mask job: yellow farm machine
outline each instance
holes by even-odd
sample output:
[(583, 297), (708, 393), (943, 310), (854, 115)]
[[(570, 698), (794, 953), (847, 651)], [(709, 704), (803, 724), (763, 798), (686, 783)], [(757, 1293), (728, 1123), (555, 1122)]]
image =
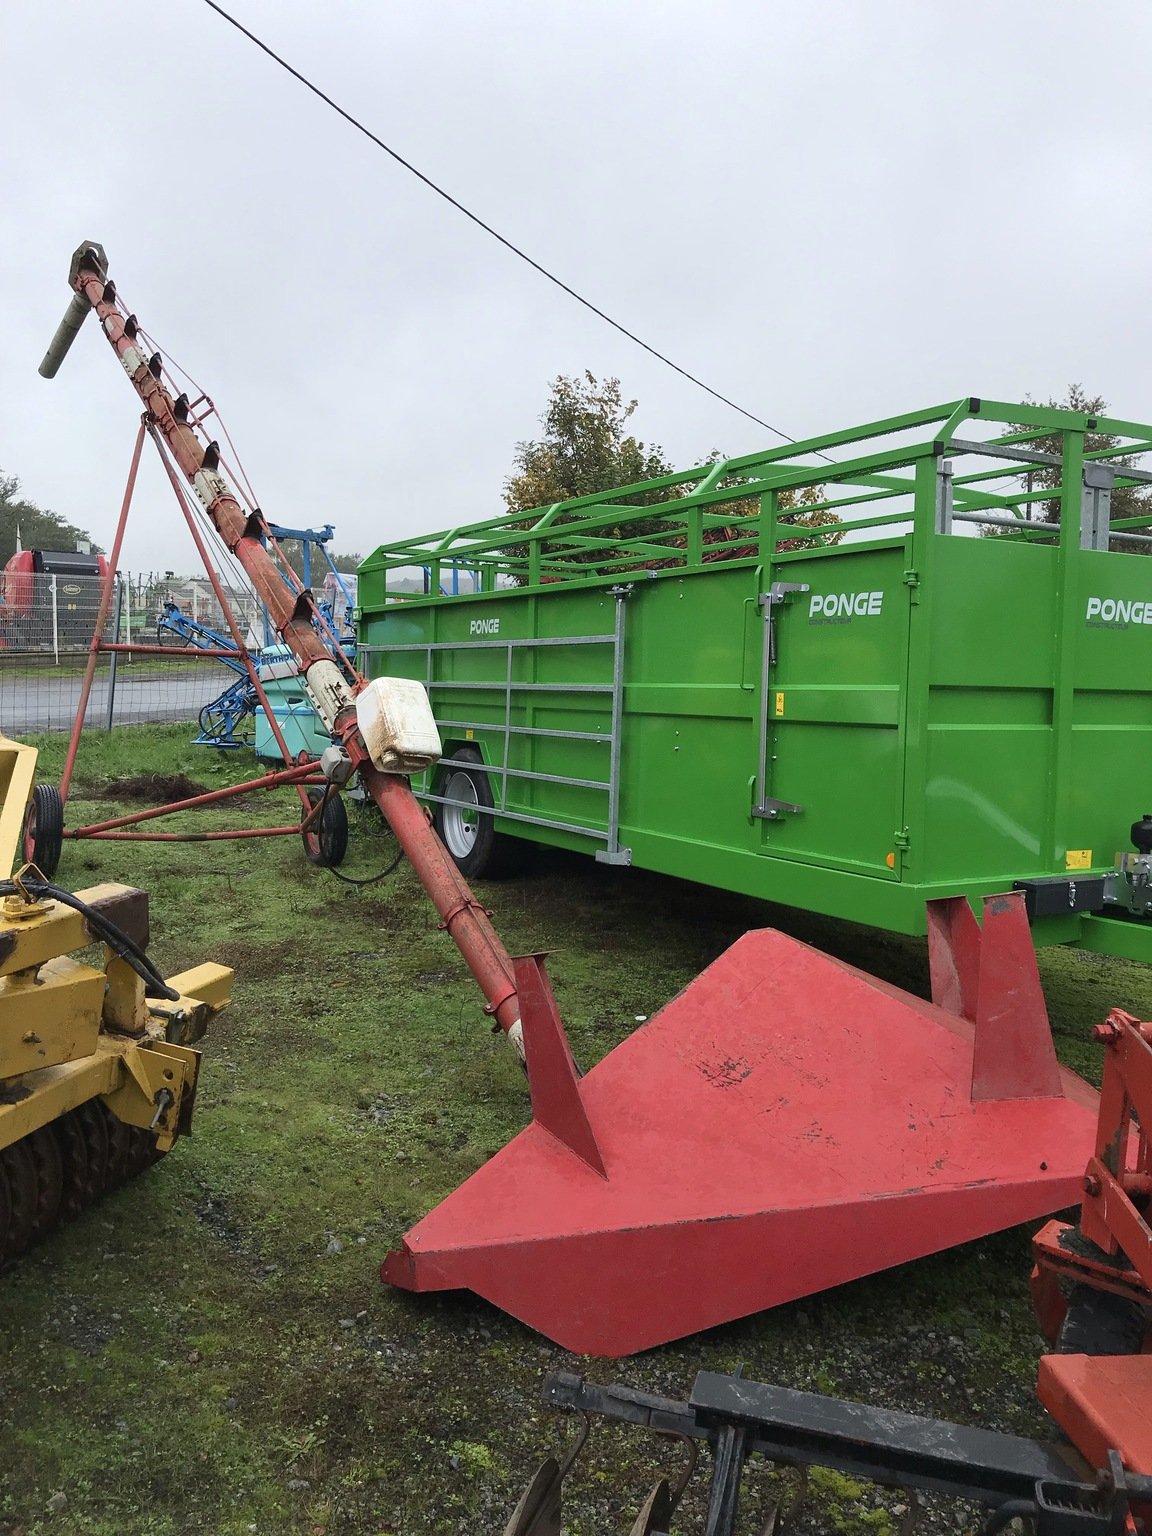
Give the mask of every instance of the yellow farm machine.
[[(159, 1158), (190, 1128), (200, 1061), (195, 1045), (229, 1000), (232, 971), (209, 962), (166, 980), (146, 954), (149, 937), (148, 896), (141, 890), (109, 882), (75, 893), (49, 882), (34, 864), (21, 863), (9, 879), (0, 880), (0, 1267), (12, 1261), (56, 1225)], [(20, 858), (30, 803), (34, 804), (35, 749), (0, 736), (0, 865), (9, 872)], [(75, 957), (94, 946), (103, 950), (97, 959)]]

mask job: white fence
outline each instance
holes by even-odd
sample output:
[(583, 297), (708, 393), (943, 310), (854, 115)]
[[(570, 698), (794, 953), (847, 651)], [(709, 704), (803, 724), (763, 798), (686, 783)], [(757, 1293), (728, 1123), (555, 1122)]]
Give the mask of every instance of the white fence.
[[(210, 585), (205, 578), (160, 580), (126, 574), (117, 576), (102, 639), (128, 646), (163, 644), (172, 657), (140, 654), (131, 649), (99, 657), (86, 716), (87, 727), (191, 720), (236, 677), (219, 661), (197, 656), (195, 644), (161, 624), (166, 601), (175, 601), (186, 618), (226, 635), (229, 631)], [(100, 577), (31, 573), (0, 575), (0, 732), (17, 737), (35, 732), (70, 730), (78, 708), (82, 679), (100, 602)], [(262, 619), (253, 594), (229, 592), (228, 597), (248, 643), (261, 644)]]

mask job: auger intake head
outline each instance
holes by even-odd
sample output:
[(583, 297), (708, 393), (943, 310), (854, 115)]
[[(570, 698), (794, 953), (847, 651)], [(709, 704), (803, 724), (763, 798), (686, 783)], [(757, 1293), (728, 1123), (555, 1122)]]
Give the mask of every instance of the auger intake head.
[[(70, 304), (54, 335), (38, 370), (42, 377), (50, 379), (55, 376), (91, 307), (87, 298), (82, 292), (74, 291)], [(103, 247), (94, 242), (83, 242), (73, 254), (69, 275), (69, 285), (74, 289), (81, 271), (92, 271), (103, 279), (107, 274), (107, 259)]]

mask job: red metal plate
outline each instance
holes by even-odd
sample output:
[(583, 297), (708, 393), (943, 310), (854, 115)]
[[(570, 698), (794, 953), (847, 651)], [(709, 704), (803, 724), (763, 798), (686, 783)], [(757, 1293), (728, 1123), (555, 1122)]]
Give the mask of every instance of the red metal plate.
[(580, 1081), (579, 1093), (608, 1176), (604, 1178), (534, 1123), (416, 1226), (382, 1268), (385, 1280), (416, 1290), (468, 1287), (574, 1352), (610, 1356), (628, 1354), (1045, 1215), (1076, 1202), (1095, 1134), (1096, 1094), (1072, 1073), (1060, 1071), (1063, 1096), (972, 1101), (973, 1030), (962, 1020), (770, 930), (748, 933), (664, 1009)]
[(1041, 1357), (1038, 1384), (1039, 1400), (1093, 1467), (1103, 1467), (1109, 1449), (1118, 1451), (1128, 1471), (1152, 1475), (1152, 1355), (1099, 1356), (1051, 1355)]

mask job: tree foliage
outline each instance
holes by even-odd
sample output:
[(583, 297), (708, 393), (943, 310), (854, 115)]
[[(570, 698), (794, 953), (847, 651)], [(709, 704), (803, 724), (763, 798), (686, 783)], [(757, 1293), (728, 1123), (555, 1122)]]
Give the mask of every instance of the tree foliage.
[[(1063, 400), (1050, 399), (1039, 403), (1045, 408), (1073, 411), (1093, 418), (1105, 415), (1110, 407), (1101, 395), (1090, 395), (1079, 383), (1072, 383)], [(1137, 486), (1120, 486), (1112, 491), (1110, 513), (1112, 520), (1152, 513), (1152, 494), (1149, 489)], [(1061, 511), (1060, 498), (1027, 503), (1029, 519), (1059, 523)], [(1060, 467), (1050, 466), (1031, 470), (1030, 481), (1033, 490), (1060, 487), (1062, 476)], [(1121, 440), (1114, 435), (1100, 432), (1085, 432), (1084, 451), (1088, 454), (1115, 449)], [(1030, 445), (1050, 454), (1058, 455), (1063, 451), (1059, 432), (1035, 437)], [(1108, 461), (1118, 467), (1131, 467), (1137, 462), (1132, 455), (1120, 455)], [(1023, 424), (1011, 427), (1015, 433), (1033, 430)], [(985, 529), (985, 533), (1004, 533), (1003, 529)], [(1023, 404), (1038, 404), (1029, 395)]]
[[(587, 370), (582, 379), (560, 375), (552, 382), (548, 404), (540, 420), (545, 432), (540, 439), (517, 443), (514, 472), (504, 483), (504, 499), (509, 512), (513, 514), (673, 473), (673, 468), (659, 447), (647, 446), (627, 430), (627, 424), (637, 408), (637, 400), (625, 401), (618, 378), (599, 380)], [(641, 505), (665, 499), (666, 492), (635, 497), (632, 504)]]
[[(542, 438), (517, 443), (513, 471), (503, 485), (504, 502), (512, 515), (672, 474), (673, 467), (659, 446), (643, 442), (627, 429), (638, 403), (624, 398), (619, 378), (599, 379), (587, 369), (581, 378), (560, 375), (552, 382), (547, 406), (541, 417)], [(736, 521), (759, 513), (758, 497), (715, 505), (710, 511), (733, 519), (735, 526), (707, 529), (704, 542), (713, 547), (704, 558), (735, 558), (748, 553)], [(808, 527), (826, 527), (840, 523), (834, 511), (811, 509), (824, 500), (823, 486), (808, 486), (798, 493), (782, 491), (779, 505), (788, 522)], [(601, 530), (602, 536), (632, 539), (668, 531), (662, 518), (638, 518), (614, 528)], [(622, 498), (624, 504), (640, 507), (677, 499), (683, 492), (677, 488), (666, 488)], [(566, 560), (596, 560), (596, 551), (566, 554)], [(820, 542), (838, 543), (843, 531), (826, 534)], [(507, 553), (523, 556), (527, 546), (516, 546)], [(714, 452), (706, 462), (716, 462), (721, 456)]]
[[(280, 540), (280, 547), (288, 564), (300, 580), (304, 579), (303, 547), (298, 540)], [(355, 554), (330, 554), (331, 562), (340, 574), (355, 574), (364, 557)], [(313, 547), (311, 564), (313, 587), (321, 588), (329, 568), (325, 556), (319, 549)]]
[(98, 553), (99, 547), (85, 530), (70, 523), (54, 512), (44, 509), (22, 496), (19, 478), (0, 473), (0, 567), (17, 551), (17, 530), (23, 548), (63, 551), (75, 550), (77, 541), (88, 541)]

